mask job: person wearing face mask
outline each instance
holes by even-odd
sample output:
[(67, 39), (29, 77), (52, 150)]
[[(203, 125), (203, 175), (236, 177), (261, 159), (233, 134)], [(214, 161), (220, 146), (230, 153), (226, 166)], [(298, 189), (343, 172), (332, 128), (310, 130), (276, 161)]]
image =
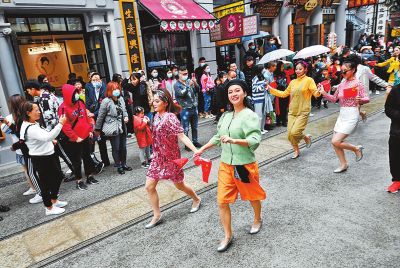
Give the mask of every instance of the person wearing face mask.
[[(204, 98), (201, 89), (201, 84), (199, 84), (199, 91), (197, 92), (198, 98), (198, 111), (200, 119), (205, 117), (204, 110)], [(195, 69), (195, 75), (196, 81), (201, 81), (201, 78), (203, 74), (203, 69), (206, 64), (206, 60), (204, 57), (200, 57), (198, 62), (199, 66)]]
[(270, 93), (280, 98), (285, 98), (290, 96), (290, 100), (287, 131), (288, 133), (288, 139), (292, 146), (293, 146), (294, 152), (292, 159), (297, 159), (300, 155), (299, 144), (301, 140), (304, 140), (308, 149), (312, 144), (311, 135), (304, 135), (303, 132), (307, 125), (311, 109), (311, 96), (317, 97), (321, 96), (314, 81), (311, 77), (306, 76), (308, 67), (309, 65), (303, 61), (297, 62), (295, 71), (297, 76), (297, 78), (291, 81), (289, 85), (285, 91), (281, 91), (273, 88), (269, 85), (268, 88)]
[(394, 84), (396, 77), (396, 75), (398, 75), (400, 68), (400, 47), (398, 46), (394, 48), (392, 56), (390, 59), (384, 62), (376, 64), (375, 66), (379, 67), (383, 67), (389, 65), (387, 72), (389, 75), (390, 73), (388, 83), (392, 85)]
[[(101, 103), (105, 96), (106, 85), (102, 81), (99, 73), (94, 72), (90, 74), (91, 82), (85, 85), (85, 91), (86, 107), (90, 112), (94, 114), (94, 120), (97, 120), (98, 113)], [(100, 136), (96, 139), (99, 147), (102, 163), (105, 166), (109, 166), (110, 163), (107, 151), (106, 141), (105, 137)], [(95, 152), (95, 142), (93, 142), (90, 147), (91, 154)]]
[(226, 72), (223, 71), (218, 74), (218, 77), (216, 81), (217, 86), (216, 87), (216, 100), (218, 108), (218, 114), (217, 112), (216, 122), (218, 122), (223, 113), (228, 110), (228, 96), (226, 88), (227, 83), (229, 82), (228, 77)]
[(278, 49), (276, 43), (276, 42), (273, 36), (271, 36), (265, 44), (264, 46), (264, 50), (265, 54), (273, 51)]
[(255, 59), (259, 58), (262, 56), (257, 52), (255, 43), (254, 42), (250, 42), (248, 46), (248, 50), (246, 51), (245, 58), (247, 58), (249, 56), (253, 57)]
[(114, 166), (117, 167), (118, 174), (125, 174), (125, 171), (132, 171), (131, 167), (127, 166), (126, 161), (127, 152), (126, 147), (126, 140), (127, 132), (126, 123), (128, 123), (128, 115), (123, 97), (121, 95), (121, 88), (119, 84), (115, 82), (108, 82), (106, 92), (106, 97), (103, 101), (100, 107), (98, 116), (95, 127), (95, 131), (99, 134), (101, 131), (111, 141), (112, 149), (112, 153), (114, 161)]
[(212, 96), (214, 92), (215, 85), (214, 81), (211, 76), (210, 71), (211, 73), (211, 68), (206, 63), (203, 68), (203, 74), (201, 77), (201, 82), (202, 92), (204, 99), (204, 106), (205, 118), (214, 118), (214, 115), (211, 114), (211, 108)]
[[(168, 91), (175, 102), (175, 99), (174, 86), (177, 81), (176, 76), (174, 73), (174, 67), (170, 67), (172, 68), (167, 69), (167, 75), (165, 79), (162, 82), (161, 88), (168, 90)], [(177, 71), (176, 72), (178, 75)]]
[(254, 63), (254, 59), (252, 56), (248, 56), (246, 59), (245, 63), (245, 67), (243, 68), (243, 72), (245, 76), (245, 81), (247, 84), (248, 85), (247, 90), (249, 90), (249, 92), (247, 92), (247, 96), (251, 97), (252, 95), (252, 80), (257, 74), (257, 68)]
[[(67, 138), (65, 142), (65, 150), (73, 164), (76, 182), (76, 188), (80, 190), (87, 190), (87, 184), (98, 184), (98, 181), (92, 176), (97, 173), (96, 171), (96, 167), (90, 155), (90, 140), (93, 136), (93, 119), (88, 117), (88, 114), (85, 105), (81, 99), (78, 90), (72, 85), (66, 84), (62, 86), (62, 90), (64, 101), (59, 108), (58, 112), (59, 116), (64, 114), (67, 120), (62, 129), (62, 131)], [(82, 179), (83, 178), (81, 168), (82, 161), (83, 161), (86, 178), (86, 185)]]
[[(195, 76), (189, 79), (187, 67), (181, 67), (179, 70), (179, 79), (175, 85), (174, 88), (176, 99), (179, 104), (182, 108), (180, 115), (182, 126), (184, 130), (185, 135), (188, 136), (189, 128), (189, 124), (192, 131), (192, 139), (193, 143), (197, 148), (202, 146), (198, 141), (198, 109), (197, 111), (198, 104), (197, 99), (197, 94), (199, 86), (197, 82)], [(186, 150), (191, 150), (187, 147), (185, 147)]]

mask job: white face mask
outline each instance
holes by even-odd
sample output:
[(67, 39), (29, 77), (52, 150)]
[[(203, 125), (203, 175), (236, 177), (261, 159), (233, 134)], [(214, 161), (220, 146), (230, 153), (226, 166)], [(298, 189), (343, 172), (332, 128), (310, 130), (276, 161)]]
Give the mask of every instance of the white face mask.
[(75, 93), (74, 98), (75, 101), (77, 101), (81, 98), (80, 97), (79, 93)]
[(210, 73), (210, 71), (211, 71), (209, 67), (208, 66), (205, 70), (206, 73)]
[(204, 67), (206, 63), (200, 63), (200, 67)]
[(167, 73), (167, 77), (170, 78), (172, 78), (172, 73)]
[(157, 78), (158, 76), (158, 72), (153, 72), (152, 75), (153, 78)]

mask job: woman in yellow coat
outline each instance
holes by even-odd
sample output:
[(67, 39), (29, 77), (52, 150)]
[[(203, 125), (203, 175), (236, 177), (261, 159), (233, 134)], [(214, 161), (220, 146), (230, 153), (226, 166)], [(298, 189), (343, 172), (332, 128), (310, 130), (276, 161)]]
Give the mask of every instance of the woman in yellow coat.
[(389, 84), (393, 85), (395, 81), (395, 73), (398, 72), (399, 72), (400, 66), (400, 47), (398, 46), (396, 47), (395, 47), (391, 58), (388, 60), (384, 62), (376, 64), (375, 66), (382, 67), (389, 65), (388, 71), (386, 72), (390, 74), (388, 82)]
[(288, 87), (285, 91), (280, 91), (269, 86), (270, 93), (280, 98), (285, 98), (290, 96), (290, 101), (288, 117), (288, 123), (287, 127), (288, 133), (288, 139), (293, 146), (294, 152), (292, 159), (298, 158), (300, 154), (299, 145), (300, 141), (304, 140), (308, 149), (311, 145), (311, 135), (304, 135), (303, 132), (307, 125), (309, 116), (311, 109), (311, 96), (319, 97), (320, 95), (314, 81), (311, 77), (306, 76), (308, 65), (305, 61), (301, 61), (296, 64), (295, 72), (298, 78), (291, 81)]

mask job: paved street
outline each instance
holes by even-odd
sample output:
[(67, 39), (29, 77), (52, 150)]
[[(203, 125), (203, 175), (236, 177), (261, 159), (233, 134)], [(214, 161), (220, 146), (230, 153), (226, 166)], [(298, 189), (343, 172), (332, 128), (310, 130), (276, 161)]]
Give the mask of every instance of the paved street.
[[(398, 228), (399, 195), (392, 195), (385, 192), (389, 179), (387, 144), (389, 121), (381, 111), (383, 98), (379, 97), (365, 107), (371, 116), (366, 124), (361, 124), (349, 141), (366, 146), (365, 159), (355, 164), (354, 155), (348, 154), (350, 166), (349, 171), (343, 174), (332, 174), (338, 162), (329, 142), (329, 134), (336, 119), (335, 106), (331, 105), (331, 110), (320, 110), (310, 123), (307, 131), (320, 138), (309, 150), (303, 149), (302, 157), (296, 160), (289, 160), (290, 147), (286, 141), (284, 129), (277, 129), (264, 140), (257, 151), (257, 159), (266, 164), (261, 168), (262, 184), (268, 195), (267, 201), (263, 203), (264, 228), (260, 234), (251, 236), (246, 233), (253, 219), (249, 203), (238, 202), (232, 207), (235, 244), (226, 254), (216, 254), (216, 247), (223, 235), (218, 218), (215, 183), (218, 159), (215, 160), (209, 186), (198, 181), (199, 169), (188, 168), (185, 179), (200, 193), (204, 201), (202, 209), (194, 215), (188, 215), (190, 201), (168, 184), (162, 183), (159, 188), (165, 223), (152, 230), (145, 230), (144, 225), (151, 215), (145, 192), (139, 181), (143, 180), (144, 170), (134, 170), (135, 176), (116, 176), (109, 170), (98, 176), (103, 180), (115, 180), (114, 184), (94, 186), (100, 191), (89, 190), (86, 195), (74, 190), (71, 184), (63, 184), (63, 193), (70, 202), (67, 215), (44, 218), (42, 206), (19, 201), (10, 213), (1, 214), (6, 218), (1, 222), (0, 267), (19, 267), (49, 265), (53, 267), (219, 267), (229, 265), (233, 267), (349, 267), (397, 267), (400, 232)], [(2, 187), (3, 194), (12, 200), (22, 200), (20, 193), (24, 188), (23, 182)], [(202, 131), (207, 132), (205, 125)]]
[(268, 194), (268, 200), (263, 203), (264, 226), (262, 232), (253, 236), (246, 233), (252, 220), (252, 213), (248, 203), (238, 202), (233, 206), (233, 224), (236, 238), (233, 246), (227, 253), (221, 254), (216, 253), (216, 247), (223, 235), (218, 219), (215, 189), (202, 195), (204, 205), (198, 214), (188, 215), (190, 202), (185, 202), (164, 212), (166, 223), (152, 230), (145, 230), (142, 222), (112, 236), (87, 247), (55, 263), (51, 267), (230, 267), (398, 267), (400, 233), (398, 222), (400, 196), (386, 193), (385, 188), (389, 182), (389, 176), (387, 150), (387, 136), (389, 120), (380, 112), (360, 127), (350, 140), (356, 144), (361, 143), (366, 147), (365, 158), (359, 163), (355, 163), (354, 155), (348, 154), (350, 166), (349, 171), (343, 174), (332, 174), (337, 162), (336, 157), (329, 143), (329, 137), (314, 144), (311, 150), (305, 151), (301, 159), (293, 160), (285, 157), (261, 169), (262, 183)]

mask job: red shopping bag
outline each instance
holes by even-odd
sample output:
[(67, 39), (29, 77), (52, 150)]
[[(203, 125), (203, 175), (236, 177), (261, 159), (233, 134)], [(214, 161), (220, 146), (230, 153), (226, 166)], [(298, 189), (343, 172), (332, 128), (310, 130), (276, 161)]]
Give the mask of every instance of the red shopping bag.
[(353, 98), (357, 97), (358, 93), (358, 88), (356, 87), (352, 87), (354, 88), (347, 88), (343, 90), (343, 94), (344, 98)]
[(275, 80), (273, 81), (269, 84), (272, 88), (277, 89), (278, 87), (278, 85)]

